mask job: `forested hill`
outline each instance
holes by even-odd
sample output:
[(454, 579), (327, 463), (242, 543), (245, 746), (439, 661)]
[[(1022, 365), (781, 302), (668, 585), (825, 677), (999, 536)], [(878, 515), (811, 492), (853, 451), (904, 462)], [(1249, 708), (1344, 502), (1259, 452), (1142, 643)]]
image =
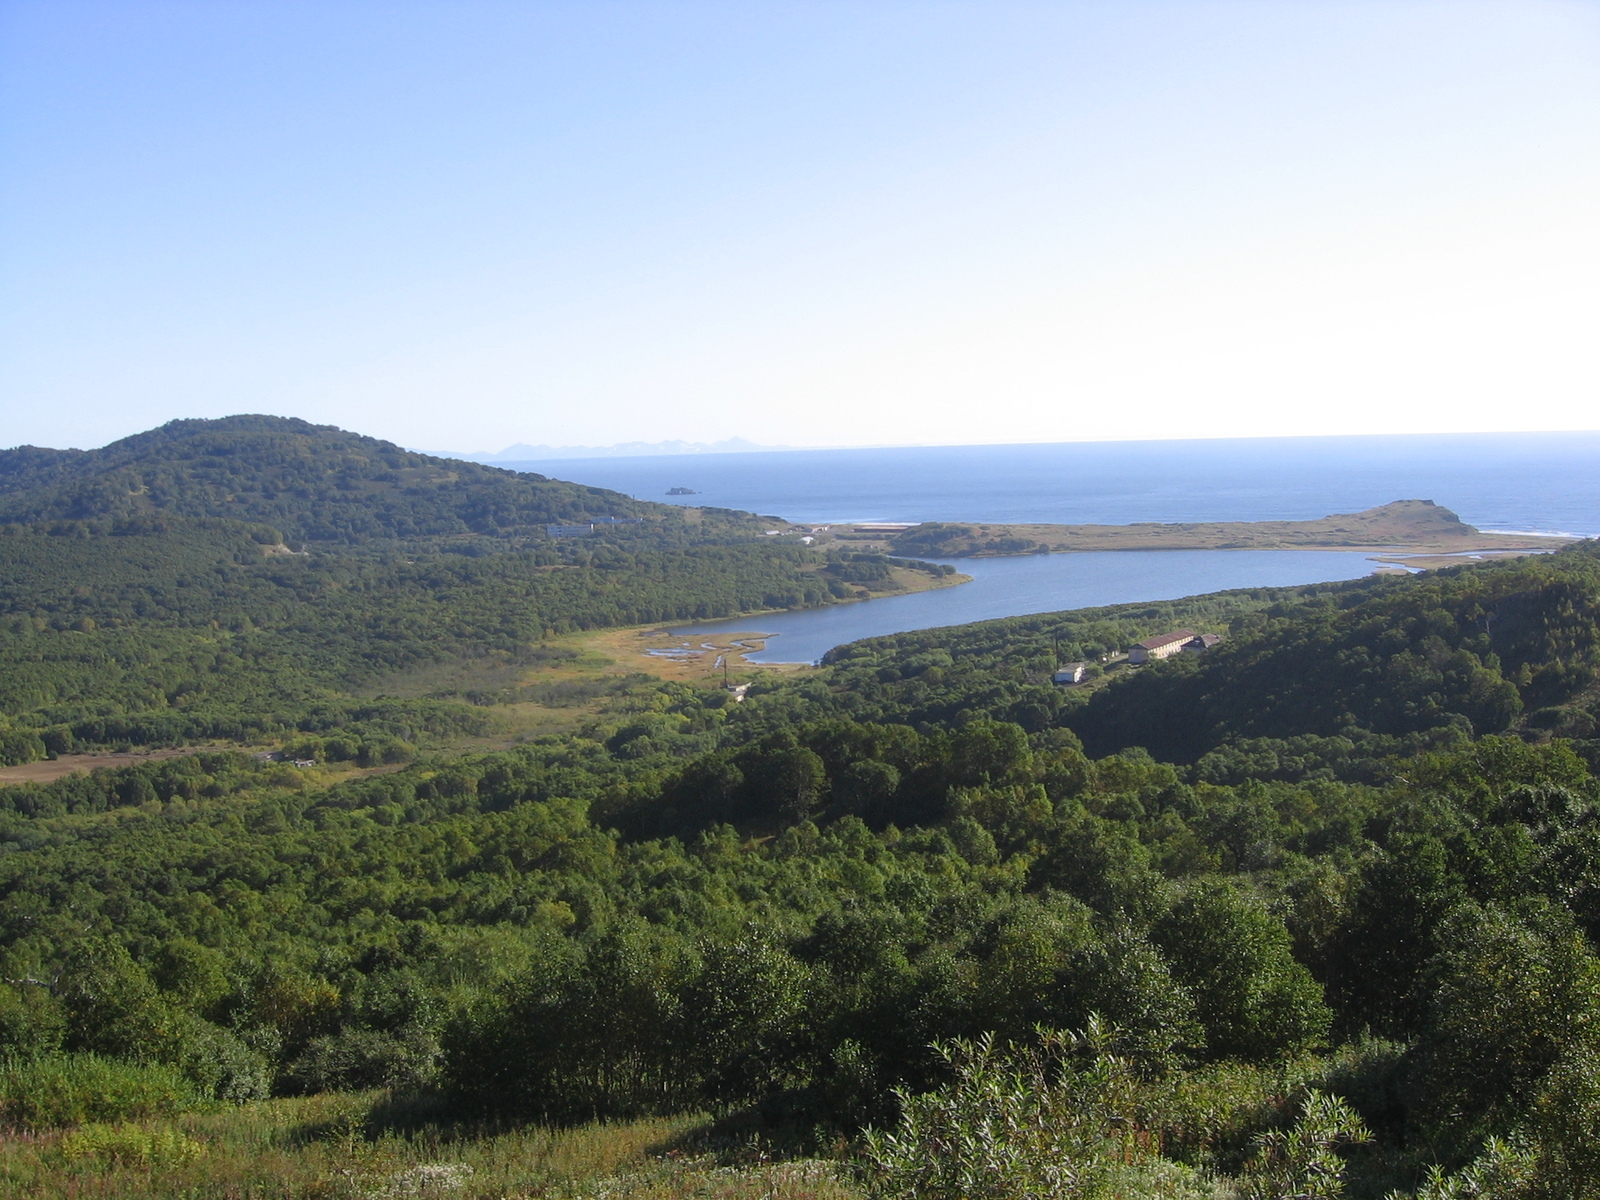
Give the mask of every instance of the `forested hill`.
[[(822, 604), (900, 588), (883, 556), (809, 547), (795, 538), (761, 536), (771, 522), (743, 513), (637, 502), (615, 492), (410, 452), (384, 441), (287, 418), (239, 416), (215, 421), (178, 421), (91, 452), (21, 448), (0, 453), (0, 765), (20, 765), (72, 747), (245, 741), (338, 729), (349, 747), (392, 736), (407, 742), (481, 732), (495, 721), (448, 686), (374, 709), (364, 697), (390, 689), (395, 676), (448, 663), (495, 676), (502, 691), (533, 668), (549, 639), (574, 631)], [(576, 526), (553, 537), (546, 524)]]
[[(1535, 740), (1566, 737), (1591, 760), (1600, 760), (1600, 544), (1589, 540), (1561, 552), (1505, 562), (1299, 588), (1242, 590), (1167, 602), (1034, 615), (865, 640), (831, 651), (829, 688), (790, 689), (775, 696), (790, 720), (837, 714), (914, 725), (957, 723), (978, 715), (1015, 722), (1032, 732), (1058, 725), (1072, 729), (1095, 755), (1141, 747), (1160, 760), (1187, 766), (1198, 780), (1378, 778), (1391, 757), (1489, 734), (1512, 733)], [(1146, 669), (1113, 663), (1105, 680), (1098, 663), (1141, 638), (1182, 627), (1225, 635), (1222, 644), (1202, 656), (1180, 655)], [(1062, 688), (1049, 682), (1057, 661), (1089, 660), (1096, 678), (1089, 688)]]
[(265, 415), (239, 415), (216, 420), (178, 420), (90, 451), (44, 449), (28, 446), (0, 452), (0, 523), (79, 522), (98, 532), (157, 532), (171, 518), (226, 518), (270, 527), (290, 542), (342, 543), (469, 534), (503, 537), (533, 532), (547, 523), (587, 522), (599, 518), (651, 517), (681, 523), (682, 509), (635, 501), (617, 492), (408, 451), (392, 443), (300, 420)]
[(1563, 553), (1499, 566), (1425, 576), (1393, 586), (1329, 594), (1322, 602), (1236, 621), (1230, 638), (1213, 653), (1131, 676), (1098, 693), (1072, 724), (1089, 744), (1103, 751), (1139, 744), (1166, 761), (1191, 762), (1228, 744), (1237, 747), (1258, 739), (1405, 737), (1451, 728), (1467, 737), (1509, 731), (1593, 739), (1600, 660), (1600, 556), (1593, 541)]
[[(436, 560), (344, 554), (276, 555), (217, 568), (153, 555), (177, 538), (12, 535), (0, 539), (1, 573), (29, 581), (0, 600), (53, 610), (0, 619), (0, 682), (46, 738), (269, 735), (295, 765), (223, 749), (0, 791), (0, 1120), (31, 1126), (141, 1118), (202, 1132), (181, 1161), (115, 1177), (80, 1147), (107, 1126), (0, 1145), (0, 1193), (20, 1196), (425, 1195), (371, 1187), (279, 1186), (295, 1148), (245, 1151), (200, 1118), (268, 1095), (389, 1090), (453, 1124), (445, 1153), (481, 1162), (466, 1130), (705, 1112), (828, 1156), (854, 1145), (867, 1189), (597, 1194), (822, 1196), (845, 1200), (966, 1200), (983, 1170), (966, 1129), (994, 1130), (995, 1200), (1056, 1197), (1596, 1200), (1600, 1169), (1600, 762), (1600, 557), (1593, 542), (1547, 557), (1390, 578), (1031, 616), (842, 647), (821, 671), (755, 682), (739, 704), (722, 687), (626, 679), (583, 719), (503, 750), (421, 751), (407, 734), (483, 716), (490, 704), (339, 698), (339, 675), (487, 643), (519, 672), (560, 653), (540, 626), (617, 618), (616, 604), (678, 606), (829, 579), (813, 548), (760, 537), (651, 554), (596, 541), (584, 560), (544, 564), (519, 552)], [(1057, 658), (1091, 658), (1177, 625), (1227, 633), (1221, 648), (1068, 689), (1049, 682)], [(1056, 1168), (1117, 1183), (1089, 1192), (1032, 1186)], [(362, 1123), (294, 1125), (360, 1150)], [(587, 1195), (489, 1183), (466, 1195)], [(261, 1185), (232, 1187), (224, 1174), (248, 1157)], [(949, 1186), (899, 1185), (913, 1171), (947, 1171)], [(283, 1098), (266, 1113), (326, 1111)], [(896, 1136), (852, 1142), (864, 1124)], [(950, 1041), (986, 1037), (974, 1058)]]

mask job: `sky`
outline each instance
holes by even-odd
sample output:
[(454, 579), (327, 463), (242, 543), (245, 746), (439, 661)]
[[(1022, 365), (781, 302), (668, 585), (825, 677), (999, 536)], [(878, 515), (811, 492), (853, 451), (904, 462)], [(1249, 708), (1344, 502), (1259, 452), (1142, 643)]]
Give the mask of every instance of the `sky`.
[(1600, 3), (1267, 0), (675, 2), (433, 0), (0, 0), (0, 445), (95, 446), (171, 419), (271, 411), (438, 450), (738, 437), (784, 445), (955, 444), (1226, 436), (1600, 429)]

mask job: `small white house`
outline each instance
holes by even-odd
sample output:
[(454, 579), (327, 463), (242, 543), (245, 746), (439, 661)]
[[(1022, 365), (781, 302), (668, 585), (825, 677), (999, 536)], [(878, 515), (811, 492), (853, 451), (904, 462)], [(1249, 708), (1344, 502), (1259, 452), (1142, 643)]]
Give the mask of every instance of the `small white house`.
[(1064, 664), (1053, 674), (1053, 682), (1062, 685), (1074, 685), (1083, 682), (1087, 674), (1088, 664), (1084, 662), (1073, 662)]

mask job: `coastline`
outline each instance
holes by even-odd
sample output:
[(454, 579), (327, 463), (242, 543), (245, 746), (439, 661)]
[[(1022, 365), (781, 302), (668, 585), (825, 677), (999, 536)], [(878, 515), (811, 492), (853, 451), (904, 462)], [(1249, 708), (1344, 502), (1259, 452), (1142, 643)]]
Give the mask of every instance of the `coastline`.
[(1406, 500), (1359, 512), (1301, 521), (1210, 522), (1109, 525), (1012, 524), (931, 522), (890, 530), (868, 525), (829, 528), (830, 539), (905, 557), (949, 559), (1121, 550), (1338, 550), (1389, 556), (1445, 555), (1464, 556), (1555, 551), (1582, 539), (1574, 536), (1485, 532), (1465, 523), (1452, 511), (1426, 500)]

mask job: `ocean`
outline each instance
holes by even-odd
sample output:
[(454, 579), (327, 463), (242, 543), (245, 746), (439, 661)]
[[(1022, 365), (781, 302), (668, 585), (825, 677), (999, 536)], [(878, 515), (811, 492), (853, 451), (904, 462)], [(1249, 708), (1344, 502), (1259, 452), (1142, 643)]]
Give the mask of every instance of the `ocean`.
[[(565, 460), (495, 464), (613, 489), (646, 500), (733, 508), (805, 522), (961, 520), (1001, 522), (1107, 523), (1306, 519), (1359, 510), (1400, 499), (1432, 499), (1486, 530), (1600, 534), (1600, 432), (1577, 433), (1257, 439), (855, 449)], [(668, 497), (672, 487), (694, 488), (694, 496)]]
[[(612, 489), (649, 500), (740, 509), (802, 522), (947, 521), (1106, 523), (1310, 519), (1412, 498), (1434, 500), (1483, 530), (1600, 535), (1600, 432), (1559, 434), (1436, 435), (883, 448), (593, 459), (497, 464)], [(746, 630), (773, 635), (759, 661), (813, 662), (833, 646), (866, 637), (1027, 613), (1186, 596), (1235, 587), (1291, 585), (1361, 577), (1377, 566), (1363, 553), (1316, 551), (1144, 551), (1083, 553), (955, 562), (975, 582), (938, 591), (697, 626), (685, 631)], [(669, 497), (672, 487), (693, 488), (693, 496)]]

